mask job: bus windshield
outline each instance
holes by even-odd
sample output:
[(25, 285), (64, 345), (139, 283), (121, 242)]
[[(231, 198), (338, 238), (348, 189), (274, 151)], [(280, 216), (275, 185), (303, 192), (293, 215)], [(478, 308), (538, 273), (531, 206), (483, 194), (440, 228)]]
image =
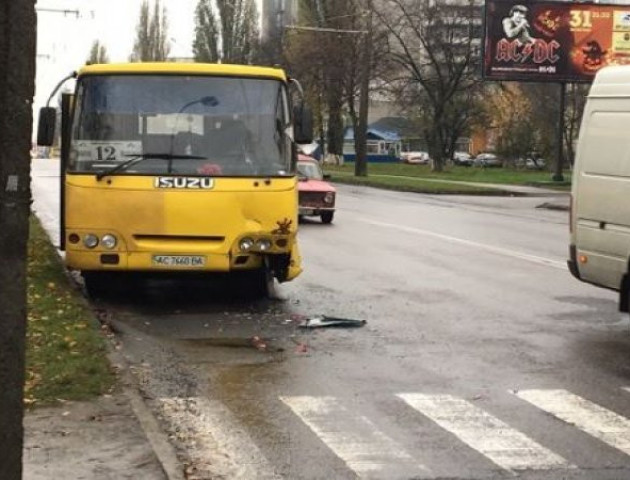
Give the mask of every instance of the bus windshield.
[(68, 168), (71, 173), (130, 175), (270, 176), (293, 176), (292, 145), (288, 101), (284, 83), (273, 79), (172, 75), (144, 75), (91, 75), (83, 77), (78, 82)]

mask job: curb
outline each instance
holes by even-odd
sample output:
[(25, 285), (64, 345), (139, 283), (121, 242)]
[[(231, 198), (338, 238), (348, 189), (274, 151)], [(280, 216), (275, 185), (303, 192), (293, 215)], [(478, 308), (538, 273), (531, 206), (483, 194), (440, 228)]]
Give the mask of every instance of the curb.
[[(112, 368), (116, 368), (116, 372), (118, 379), (118, 384), (129, 401), (132, 410), (139, 423), (146, 438), (167, 480), (186, 480), (181, 463), (177, 457), (176, 450), (169, 441), (168, 437), (162, 430), (156, 418), (144, 402), (139, 392), (139, 385), (130, 372), (129, 365), (123, 354), (116, 350), (115, 344), (111, 337), (104, 335), (108, 351), (107, 356)], [(97, 328), (108, 327), (114, 336), (114, 330), (123, 330), (116, 321), (109, 319), (102, 321), (94, 307), (85, 296), (84, 292), (74, 275), (64, 268), (68, 280), (78, 289), (87, 308), (92, 314), (92, 320)]]
[[(165, 475), (168, 480), (185, 480), (183, 469), (173, 446), (161, 428), (157, 420), (139, 393), (139, 386), (129, 369), (129, 364), (122, 353), (117, 351), (112, 340), (108, 338), (109, 352), (108, 357), (112, 366), (118, 366), (118, 372), (122, 389), (129, 401), (133, 411)], [(108, 325), (118, 330), (117, 321), (109, 319), (106, 323), (101, 322), (95, 313), (94, 318), (102, 325)], [(95, 310), (90, 308), (93, 313)]]

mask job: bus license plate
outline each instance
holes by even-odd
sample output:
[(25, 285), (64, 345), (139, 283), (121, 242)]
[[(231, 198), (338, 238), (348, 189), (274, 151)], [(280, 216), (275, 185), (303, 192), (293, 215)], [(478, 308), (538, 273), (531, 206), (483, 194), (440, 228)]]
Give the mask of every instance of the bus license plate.
[(206, 263), (206, 256), (194, 256), (172, 255), (153, 255), (153, 265), (160, 267), (178, 267), (193, 268), (204, 267)]

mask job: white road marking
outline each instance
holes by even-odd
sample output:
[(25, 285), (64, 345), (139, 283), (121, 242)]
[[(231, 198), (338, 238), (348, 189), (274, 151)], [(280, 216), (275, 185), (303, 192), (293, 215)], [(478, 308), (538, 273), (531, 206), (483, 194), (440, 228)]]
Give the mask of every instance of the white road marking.
[(383, 433), (368, 419), (347, 409), (337, 398), (329, 397), (293, 396), (295, 397), (279, 397), (303, 422), (307, 424), (318, 437), (361, 478), (368, 477), (372, 475), (387, 472), (392, 469), (406, 468), (412, 473), (424, 474), (428, 472), (427, 468), (419, 464), (394, 441)]
[(485, 456), (500, 467), (507, 470), (524, 470), (528, 469), (545, 470), (570, 467), (567, 461), (534, 441), (522, 433), (518, 431), (463, 399), (448, 395), (429, 395), (413, 393), (405, 393), (396, 395), (413, 408), (432, 420), (441, 427), (455, 435), (462, 441)]
[(607, 409), (564, 390), (529, 390), (519, 391), (514, 394), (520, 398), (566, 422), (573, 425), (609, 445), (630, 455), (630, 420)]
[(376, 226), (394, 229), (408, 233), (432, 237), (487, 251), (496, 254), (527, 261), (533, 263), (563, 270), (567, 270), (566, 262), (546, 258), (528, 254), (487, 244), (464, 239), (431, 231), (402, 225), (392, 224), (364, 218), (358, 218), (359, 221)]
[(157, 401), (161, 413), (178, 440), (186, 445), (186, 449), (200, 478), (225, 478), (261, 480), (276, 480), (282, 478), (275, 471), (253, 441), (233, 417), (228, 408), (218, 401), (200, 397), (191, 397), (187, 398), (162, 398)]

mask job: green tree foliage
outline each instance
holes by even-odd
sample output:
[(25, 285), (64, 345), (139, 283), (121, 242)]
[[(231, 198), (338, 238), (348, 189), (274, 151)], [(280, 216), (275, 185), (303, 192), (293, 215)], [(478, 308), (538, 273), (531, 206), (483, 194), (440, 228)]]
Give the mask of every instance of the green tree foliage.
[(170, 53), (170, 44), (168, 40), (168, 23), (166, 9), (160, 7), (160, 0), (155, 0), (152, 14), (148, 0), (144, 0), (141, 6), (140, 11), (139, 19), (136, 31), (136, 38), (130, 60), (135, 62), (156, 61), (165, 61)]
[(107, 52), (107, 50), (105, 46), (101, 44), (99, 40), (95, 40), (92, 45), (89, 56), (87, 60), (87, 64), (96, 64), (109, 63), (109, 58)]
[(215, 62), (241, 64), (251, 63), (258, 49), (258, 14), (254, 0), (199, 0), (196, 8), (195, 19), (195, 37), (193, 43), (193, 52), (195, 60), (199, 62)]

